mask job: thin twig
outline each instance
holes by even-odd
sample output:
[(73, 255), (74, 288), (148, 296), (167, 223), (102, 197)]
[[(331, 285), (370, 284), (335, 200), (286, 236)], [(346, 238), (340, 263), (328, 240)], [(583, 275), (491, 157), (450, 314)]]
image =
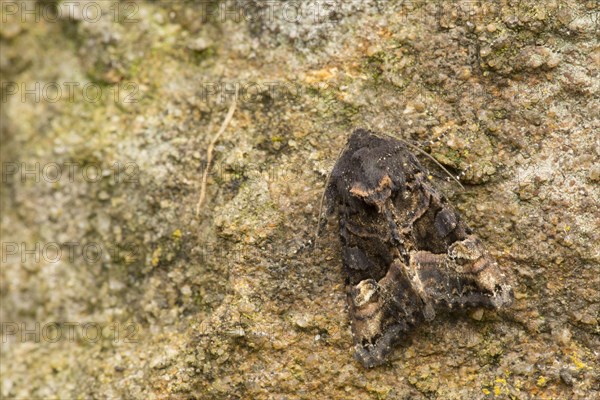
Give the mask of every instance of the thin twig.
[(203, 172), (201, 187), (199, 198), (196, 207), (196, 217), (198, 217), (200, 213), (204, 200), (206, 192), (206, 188), (209, 170), (212, 159), (212, 155), (214, 147), (219, 138), (224, 132), (231, 121), (236, 108), (236, 98), (234, 98), (231, 104), (227, 114), (217, 133), (213, 138), (210, 143), (207, 149), (207, 161), (206, 166)]

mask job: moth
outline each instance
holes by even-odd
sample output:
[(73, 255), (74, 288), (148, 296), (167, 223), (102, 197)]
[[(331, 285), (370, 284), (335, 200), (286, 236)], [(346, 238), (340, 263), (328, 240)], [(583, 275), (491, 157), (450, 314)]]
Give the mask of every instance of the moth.
[(433, 186), (428, 173), (404, 142), (387, 136), (379, 136), (367, 130), (357, 129), (353, 133), (333, 169), (324, 194), (330, 214), (337, 210), (348, 306), (356, 357), (365, 367), (370, 368), (384, 363), (395, 345), (417, 325), (434, 319), (439, 312), (470, 307), (484, 307), (495, 309), (511, 305), (513, 299), (513, 292), (504, 275), (481, 241), (466, 224), (461, 216), (443, 195)]

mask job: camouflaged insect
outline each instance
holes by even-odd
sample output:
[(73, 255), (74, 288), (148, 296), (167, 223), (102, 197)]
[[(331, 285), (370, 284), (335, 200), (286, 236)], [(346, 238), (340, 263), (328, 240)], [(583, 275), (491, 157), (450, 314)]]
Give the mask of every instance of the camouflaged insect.
[(397, 341), (401, 340), (417, 323), (433, 320), (439, 311), (469, 307), (486, 307), (494, 309), (510, 305), (513, 299), (513, 293), (499, 267), (458, 213), (432, 185), (425, 170), (403, 142), (389, 137), (379, 137), (368, 131), (359, 129), (352, 134), (345, 149), (334, 167), (325, 195), (329, 205), (329, 214), (337, 207), (348, 303), (357, 359), (366, 367), (373, 367), (383, 363)]

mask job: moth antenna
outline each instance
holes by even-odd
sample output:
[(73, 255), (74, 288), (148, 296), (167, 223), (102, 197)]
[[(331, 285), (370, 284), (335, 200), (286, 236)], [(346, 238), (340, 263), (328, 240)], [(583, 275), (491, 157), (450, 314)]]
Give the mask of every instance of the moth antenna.
[(466, 175), (467, 171), (471, 170), (472, 164), (469, 164), (460, 174), (455, 177), (459, 180)]
[(415, 150), (429, 158), (431, 160), (438, 166), (453, 180), (464, 190), (465, 189), (464, 187), (457, 178), (452, 175), (445, 167), (432, 156), (423, 150), (401, 138), (396, 138), (399, 140), (414, 150)]
[[(421, 145), (426, 146), (431, 146), (436, 143), (437, 143), (445, 137), (447, 136), (448, 132), (443, 133), (443, 134), (432, 140), (427, 140), (423, 142), (421, 142)], [(472, 167), (472, 164), (469, 164), (465, 169), (456, 176), (454, 180), (458, 182), (459, 181), (460, 181)], [(437, 161), (436, 163), (437, 165), (441, 167)]]
[[(331, 178), (332, 173), (335, 166), (335, 164), (328, 173), (327, 178), (322, 195), (320, 200), (318, 216), (317, 225), (315, 230), (315, 234), (314, 238), (313, 247), (316, 249), (317, 239), (322, 228), (321, 225), (321, 218), (323, 205), (326, 194)], [(348, 141), (345, 146), (341, 149), (336, 158), (336, 162), (340, 158), (342, 153), (348, 148)]]
[(447, 131), (436, 138), (432, 140), (427, 140), (420, 143), (424, 146), (428, 145), (430, 146), (438, 142), (445, 137), (448, 133)]

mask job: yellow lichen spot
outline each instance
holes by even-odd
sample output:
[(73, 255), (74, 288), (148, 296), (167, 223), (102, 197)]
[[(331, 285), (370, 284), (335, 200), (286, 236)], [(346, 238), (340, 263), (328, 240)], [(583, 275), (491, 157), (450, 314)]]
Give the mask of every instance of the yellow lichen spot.
[(565, 226), (564, 230), (566, 231), (564, 232), (568, 232), (572, 229), (571, 228), (568, 224), (567, 226)]
[(573, 363), (578, 370), (580, 370), (587, 367), (587, 365), (580, 360), (575, 353), (574, 354), (570, 356), (570, 358)]
[(545, 377), (544, 376), (540, 376), (536, 383), (537, 385), (541, 387), (545, 386), (547, 381)]
[(177, 240), (181, 238), (182, 237), (182, 233), (180, 229), (175, 229), (177, 230), (173, 231), (172, 235), (171, 235), (173, 239)]
[(432, 181), (433, 177), (432, 175), (428, 175), (427, 177), (430, 181), (431, 179)]
[(497, 377), (495, 380), (496, 385), (494, 385), (494, 394), (495, 396), (499, 396), (504, 390), (505, 394), (508, 394), (507, 383), (506, 379)]
[(163, 248), (159, 247), (153, 252), (152, 256), (151, 263), (153, 267), (155, 267), (159, 264), (160, 260), (160, 257), (162, 253), (162, 249)]
[(489, 395), (491, 393), (488, 389), (484, 388), (483, 387), (482, 391), (485, 395)]

